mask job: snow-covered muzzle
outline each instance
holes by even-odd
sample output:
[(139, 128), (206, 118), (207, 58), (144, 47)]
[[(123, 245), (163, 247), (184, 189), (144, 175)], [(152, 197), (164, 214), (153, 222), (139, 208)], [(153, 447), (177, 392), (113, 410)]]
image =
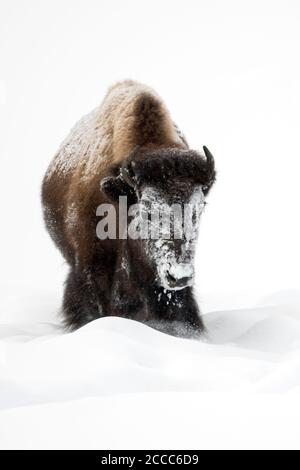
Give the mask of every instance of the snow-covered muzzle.
[[(204, 196), (201, 186), (197, 186), (190, 197), (167, 197), (158, 188), (148, 187), (143, 190), (136, 208), (132, 210), (133, 219), (131, 223), (134, 228), (140, 227), (140, 236), (147, 259), (155, 271), (156, 283), (168, 290), (178, 290), (192, 285), (194, 277), (194, 264), (195, 250), (199, 226), (199, 220), (205, 204)], [(129, 226), (128, 236), (135, 235), (131, 231)]]
[(193, 186), (174, 183), (173, 187), (165, 191), (155, 186), (145, 186), (137, 192), (138, 203), (127, 206), (127, 196), (119, 196), (118, 207), (118, 218), (116, 214), (116, 207), (112, 204), (103, 204), (97, 207), (97, 215), (102, 217), (97, 226), (96, 230), (98, 238), (102, 240), (107, 238), (114, 239), (131, 240), (130, 244), (134, 253), (134, 256), (146, 263), (147, 267), (153, 272), (156, 283), (167, 290), (178, 290), (193, 285), (195, 248), (198, 234), (200, 216), (205, 206), (205, 198), (201, 186)]

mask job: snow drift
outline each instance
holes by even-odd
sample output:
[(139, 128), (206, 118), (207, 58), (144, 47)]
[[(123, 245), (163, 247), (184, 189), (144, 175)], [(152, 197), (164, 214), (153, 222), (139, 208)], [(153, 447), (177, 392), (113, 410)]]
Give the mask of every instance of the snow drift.
[[(33, 321), (40, 306), (27, 303), (22, 299), (2, 301), (0, 318), (0, 448), (249, 448), (299, 448), (300, 415), (299, 402), (300, 378), (300, 292), (293, 295), (275, 295), (265, 299), (255, 307), (207, 313), (204, 319), (209, 333), (202, 339), (185, 339), (169, 336), (140, 323), (116, 317), (108, 317), (94, 321), (74, 333), (64, 334), (53, 315), (43, 316), (43, 322)], [(32, 311), (27, 322), (10, 313), (28, 309), (32, 305)]]

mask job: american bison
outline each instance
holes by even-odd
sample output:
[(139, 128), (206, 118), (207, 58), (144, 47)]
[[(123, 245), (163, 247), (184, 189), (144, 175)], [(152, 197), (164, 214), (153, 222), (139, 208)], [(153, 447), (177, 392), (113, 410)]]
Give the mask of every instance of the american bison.
[[(73, 128), (49, 166), (42, 184), (42, 199), (45, 222), (51, 237), (62, 253), (70, 268), (65, 287), (62, 309), (65, 325), (71, 329), (75, 329), (95, 319), (105, 316), (119, 316), (142, 321), (154, 326), (164, 324), (164, 330), (174, 334), (178, 325), (184, 325), (188, 331), (202, 332), (204, 328), (193, 292), (194, 257), (199, 221), (199, 215), (205, 203), (205, 198), (215, 180), (214, 158), (205, 146), (205, 156), (189, 148), (185, 138), (173, 122), (165, 105), (153, 90), (137, 82), (126, 80), (110, 88), (101, 105), (81, 119)], [(190, 211), (189, 226), (191, 230), (180, 237), (174, 237), (174, 229), (167, 238), (161, 233), (157, 238), (131, 237), (120, 233), (120, 198), (127, 198), (128, 206), (138, 205), (143, 213), (154, 205), (157, 209), (170, 207), (174, 204), (183, 208), (194, 204), (200, 211)], [(117, 228), (113, 230), (115, 237), (99, 237), (99, 207), (112, 207)], [(129, 210), (126, 217), (127, 226), (139, 216)], [(172, 217), (172, 228), (176, 225)]]

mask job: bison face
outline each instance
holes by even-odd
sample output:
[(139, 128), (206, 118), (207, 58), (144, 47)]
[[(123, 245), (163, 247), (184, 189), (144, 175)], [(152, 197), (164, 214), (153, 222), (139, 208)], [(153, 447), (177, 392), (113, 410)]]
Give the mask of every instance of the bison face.
[(197, 241), (200, 216), (205, 204), (203, 192), (201, 186), (193, 187), (181, 181), (173, 181), (173, 188), (166, 191), (162, 188), (157, 186), (145, 186), (141, 188), (138, 204), (130, 208), (129, 216), (131, 215), (130, 224), (128, 230), (129, 242), (134, 248), (136, 257), (142, 260), (141, 264), (151, 270), (157, 284), (169, 290), (175, 290), (182, 289), (193, 284), (195, 247)]
[(205, 197), (214, 181), (215, 175), (213, 158), (209, 151), (205, 148), (206, 159), (195, 151), (174, 149), (163, 149), (150, 152), (135, 151), (124, 163), (115, 179), (106, 180), (102, 186), (110, 195), (118, 196), (126, 194), (131, 202), (128, 213), (128, 246), (142, 277), (145, 273), (157, 284), (168, 290), (178, 290), (193, 285), (195, 248), (199, 229), (199, 220), (205, 204)]

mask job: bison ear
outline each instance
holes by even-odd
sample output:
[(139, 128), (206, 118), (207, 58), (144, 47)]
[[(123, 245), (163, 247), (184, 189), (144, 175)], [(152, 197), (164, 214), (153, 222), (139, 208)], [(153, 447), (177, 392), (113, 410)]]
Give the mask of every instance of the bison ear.
[(110, 176), (103, 178), (99, 185), (101, 189), (108, 197), (114, 201), (118, 201), (120, 196), (127, 196), (130, 204), (136, 203), (136, 197), (134, 189), (128, 185), (126, 181), (120, 176)]

